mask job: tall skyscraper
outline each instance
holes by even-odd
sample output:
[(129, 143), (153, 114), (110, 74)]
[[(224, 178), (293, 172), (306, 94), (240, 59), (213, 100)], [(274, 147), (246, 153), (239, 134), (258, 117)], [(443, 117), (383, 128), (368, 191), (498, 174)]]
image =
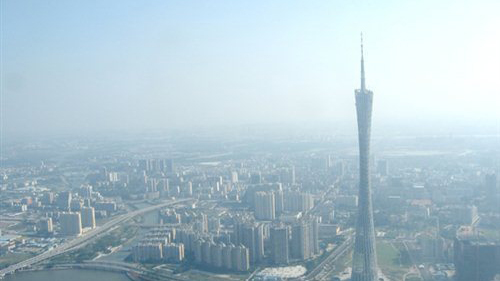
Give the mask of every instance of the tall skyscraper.
[(355, 243), (353, 257), (352, 276), (351, 281), (377, 281), (377, 266), (374, 229), (373, 214), (371, 198), (369, 157), (370, 153), (370, 143), (371, 123), (373, 96), (373, 92), (365, 88), (365, 78), (363, 48), (363, 43), (361, 37), (361, 88), (355, 91), (355, 95), (357, 115), (358, 129), (360, 176), (359, 181), (359, 197), (358, 212), (356, 226)]

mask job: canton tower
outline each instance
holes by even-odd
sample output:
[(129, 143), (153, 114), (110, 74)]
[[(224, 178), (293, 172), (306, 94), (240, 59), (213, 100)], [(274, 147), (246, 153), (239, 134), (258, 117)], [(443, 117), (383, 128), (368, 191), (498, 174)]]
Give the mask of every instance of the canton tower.
[(370, 151), (370, 140), (373, 92), (365, 88), (365, 78), (363, 48), (363, 42), (361, 37), (361, 85), (360, 89), (355, 90), (355, 94), (358, 129), (359, 153), (359, 199), (354, 248), (351, 281), (377, 281), (377, 267), (374, 226), (371, 196), (369, 159)]

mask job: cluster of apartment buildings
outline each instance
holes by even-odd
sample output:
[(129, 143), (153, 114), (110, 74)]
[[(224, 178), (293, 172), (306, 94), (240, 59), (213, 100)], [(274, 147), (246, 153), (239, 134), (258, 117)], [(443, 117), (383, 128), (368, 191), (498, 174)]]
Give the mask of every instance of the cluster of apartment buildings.
[(136, 245), (132, 249), (133, 258), (135, 262), (157, 262), (161, 261), (180, 262), (184, 260), (185, 254), (184, 244), (173, 242), (176, 234), (175, 229), (158, 228), (151, 231)]

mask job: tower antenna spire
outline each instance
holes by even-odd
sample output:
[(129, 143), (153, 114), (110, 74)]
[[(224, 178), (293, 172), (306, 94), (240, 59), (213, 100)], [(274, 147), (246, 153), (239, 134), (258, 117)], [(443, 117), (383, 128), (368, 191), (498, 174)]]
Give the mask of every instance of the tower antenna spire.
[(365, 87), (365, 77), (364, 62), (363, 45), (363, 34), (361, 31), (361, 89), (364, 93)]

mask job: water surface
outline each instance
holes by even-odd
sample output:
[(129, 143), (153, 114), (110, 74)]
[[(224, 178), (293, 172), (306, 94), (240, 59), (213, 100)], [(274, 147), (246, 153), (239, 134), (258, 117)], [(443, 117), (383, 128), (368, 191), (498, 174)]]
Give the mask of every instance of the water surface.
[(40, 271), (22, 272), (7, 276), (1, 281), (90, 281), (131, 281), (125, 274), (119, 273), (100, 271), (91, 270), (71, 269), (66, 270), (46, 270)]

